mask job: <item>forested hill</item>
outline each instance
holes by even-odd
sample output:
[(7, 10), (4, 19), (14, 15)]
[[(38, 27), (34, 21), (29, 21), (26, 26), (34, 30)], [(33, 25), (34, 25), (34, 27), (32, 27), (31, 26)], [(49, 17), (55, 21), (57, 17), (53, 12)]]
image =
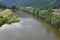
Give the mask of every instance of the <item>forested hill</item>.
[(5, 4), (10, 6), (13, 5), (18, 5), (23, 6), (27, 6), (40, 7), (52, 7), (57, 5), (60, 4), (60, 0), (1, 0), (0, 2), (1, 2)]

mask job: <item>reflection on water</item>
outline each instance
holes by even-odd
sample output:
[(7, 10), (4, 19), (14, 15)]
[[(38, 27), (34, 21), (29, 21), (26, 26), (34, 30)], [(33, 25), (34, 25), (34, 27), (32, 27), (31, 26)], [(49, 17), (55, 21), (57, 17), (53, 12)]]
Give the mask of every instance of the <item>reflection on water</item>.
[(0, 40), (60, 40), (60, 32), (59, 32), (55, 29), (53, 28), (49, 25), (41, 21), (39, 21), (31, 16), (32, 15), (26, 14), (23, 13), (25, 12), (17, 11), (17, 14), (20, 18), (20, 22), (16, 23), (8, 24), (3, 25), (0, 29)]

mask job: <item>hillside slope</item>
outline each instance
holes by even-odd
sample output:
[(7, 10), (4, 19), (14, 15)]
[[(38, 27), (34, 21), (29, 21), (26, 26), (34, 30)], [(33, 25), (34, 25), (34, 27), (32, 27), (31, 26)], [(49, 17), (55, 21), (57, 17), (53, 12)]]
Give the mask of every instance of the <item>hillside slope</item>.
[(60, 2), (60, 0), (3, 0), (1, 1), (0, 2), (1, 2), (9, 6), (14, 5), (27, 6), (40, 7), (52, 7), (58, 5)]

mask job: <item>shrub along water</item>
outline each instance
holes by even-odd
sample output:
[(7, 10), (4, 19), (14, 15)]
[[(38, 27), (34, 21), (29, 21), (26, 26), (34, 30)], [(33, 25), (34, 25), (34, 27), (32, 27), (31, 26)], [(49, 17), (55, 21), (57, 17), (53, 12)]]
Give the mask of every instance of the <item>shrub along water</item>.
[(5, 22), (9, 24), (11, 23), (18, 22), (19, 21), (18, 17), (14, 14), (13, 13), (11, 14), (6, 17), (5, 17), (7, 21)]
[(31, 14), (35, 15), (36, 16), (43, 19), (48, 23), (49, 23), (55, 27), (55, 28), (60, 29), (60, 14), (58, 14), (54, 12), (52, 12), (54, 11), (49, 8), (33, 8), (31, 7), (30, 9), (26, 7), (24, 7), (26, 8), (21, 10), (23, 10), (30, 13)]
[(9, 24), (16, 22), (20, 21), (19, 20), (17, 16), (11, 11), (13, 10), (7, 9), (0, 12), (0, 26), (6, 23)]
[[(20, 21), (19, 20), (18, 18), (11, 9), (7, 9), (7, 6), (1, 3), (0, 4), (0, 26), (6, 23), (10, 24), (11, 23)], [(14, 9), (16, 7), (14, 5), (12, 8)], [(13, 8), (13, 7), (14, 7), (14, 8)]]
[(6, 19), (1, 16), (0, 17), (0, 26), (6, 22)]

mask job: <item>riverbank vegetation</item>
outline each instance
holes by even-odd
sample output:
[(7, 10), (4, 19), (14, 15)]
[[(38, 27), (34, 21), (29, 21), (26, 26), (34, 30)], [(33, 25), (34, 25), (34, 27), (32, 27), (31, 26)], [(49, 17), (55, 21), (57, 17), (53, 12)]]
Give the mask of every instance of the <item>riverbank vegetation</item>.
[(24, 7), (20, 9), (22, 10), (29, 13), (30, 14), (34, 15), (35, 16), (44, 20), (46, 20), (44, 21), (52, 25), (59, 30), (60, 28), (60, 14), (57, 13), (52, 10), (53, 9), (47, 8), (38, 8), (28, 7)]
[(6, 23), (9, 24), (16, 22), (20, 21), (19, 20), (18, 18), (12, 10), (13, 9), (6, 9), (8, 8), (4, 5), (0, 4), (0, 26)]

